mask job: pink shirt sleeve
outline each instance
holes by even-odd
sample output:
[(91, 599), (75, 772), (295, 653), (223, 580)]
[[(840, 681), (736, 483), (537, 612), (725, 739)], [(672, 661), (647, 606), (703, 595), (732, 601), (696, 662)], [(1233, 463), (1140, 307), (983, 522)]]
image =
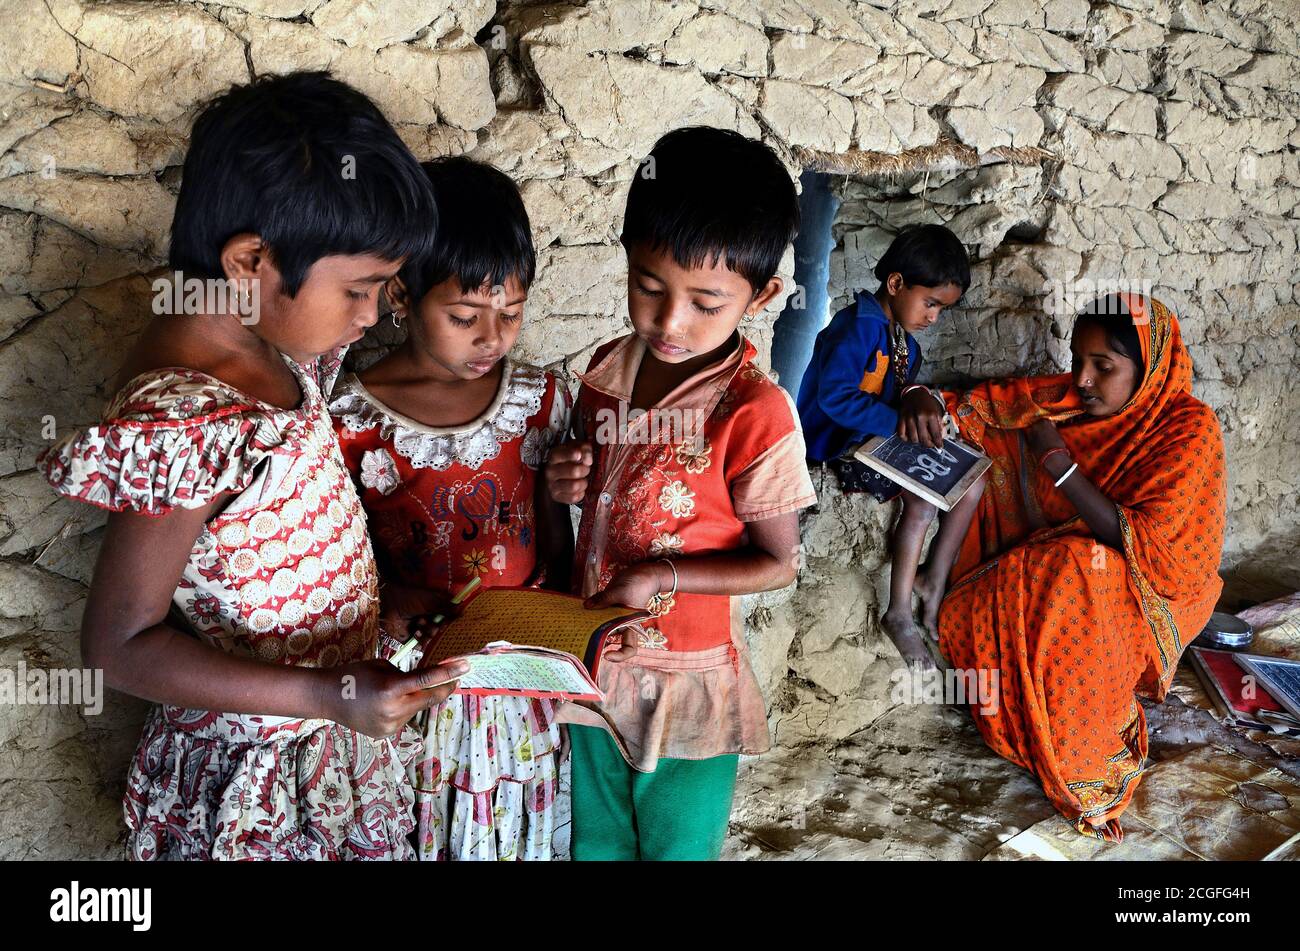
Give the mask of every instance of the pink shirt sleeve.
[(816, 503), (816, 493), (807, 469), (805, 445), (798, 419), (788, 395), (780, 389), (789, 410), (787, 431), (781, 434), (757, 455), (731, 482), (732, 504), (737, 517), (742, 521), (756, 521), (800, 510)]

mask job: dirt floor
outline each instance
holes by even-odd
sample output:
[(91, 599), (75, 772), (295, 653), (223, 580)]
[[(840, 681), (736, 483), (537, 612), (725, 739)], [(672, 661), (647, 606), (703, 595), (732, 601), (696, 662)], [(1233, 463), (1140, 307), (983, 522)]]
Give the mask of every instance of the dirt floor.
[[(725, 859), (854, 859), (1247, 860), (1300, 859), (1300, 736), (1233, 729), (1216, 719), (1212, 703), (1188, 662), (1183, 662), (1163, 703), (1144, 702), (1150, 737), (1148, 768), (1122, 821), (1126, 836), (1121, 843), (1106, 843), (1080, 835), (1054, 811), (1031, 774), (994, 755), (983, 743), (965, 707), (896, 705), (863, 730), (831, 748), (782, 749), (743, 762)], [(1294, 624), (1259, 635), (1253, 651), (1300, 658), (1300, 628)]]
[(1123, 820), (1126, 836), (1120, 845), (1088, 840), (1057, 816), (1030, 774), (987, 750), (966, 711), (955, 708), (896, 707), (868, 728), (833, 749), (781, 750), (743, 763), (725, 858), (750, 860), (859, 859), (1251, 859), (1300, 857), (1300, 741), (1278, 741), (1286, 756), (1220, 725), (1213, 716), (1172, 695), (1164, 703), (1145, 705), (1151, 730), (1150, 766)]
[[(743, 761), (723, 860), (956, 859), (961, 860), (1300, 859), (1300, 740), (1266, 736), (1263, 743), (1221, 725), (1212, 714), (1185, 701), (1209, 703), (1193, 674), (1181, 670), (1170, 695), (1162, 704), (1144, 704), (1150, 728), (1150, 765), (1123, 820), (1125, 839), (1119, 845), (1086, 839), (1057, 815), (1030, 774), (989, 752), (966, 711), (955, 707), (898, 706), (835, 748), (778, 749)], [(556, 858), (568, 858), (567, 762), (563, 774)]]
[[(895, 705), (864, 729), (831, 747), (778, 748), (763, 756), (743, 758), (724, 860), (944, 859), (975, 860), (1300, 860), (1300, 736), (1245, 731), (1222, 724), (1189, 662), (1183, 662), (1163, 703), (1143, 702), (1149, 726), (1149, 765), (1121, 822), (1126, 835), (1120, 844), (1085, 838), (1055, 813), (1033, 776), (989, 751), (964, 706)], [(1300, 619), (1286, 631), (1261, 632), (1253, 651), (1300, 658)], [(556, 858), (567, 858), (568, 810), (562, 808)]]

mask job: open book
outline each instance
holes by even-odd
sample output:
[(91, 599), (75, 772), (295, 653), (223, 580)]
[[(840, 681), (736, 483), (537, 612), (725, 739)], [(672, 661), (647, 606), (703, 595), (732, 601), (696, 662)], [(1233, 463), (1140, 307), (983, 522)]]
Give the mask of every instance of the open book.
[(651, 616), (645, 611), (635, 611), (622, 606), (599, 609), (584, 609), (582, 597), (524, 587), (498, 587), (476, 590), (465, 602), (461, 614), (435, 629), (419, 646), (420, 655), (415, 668), (431, 667), (452, 659), (465, 659), (471, 670), (460, 678), (458, 691), (476, 695), (503, 695), (570, 700), (604, 700), (593, 678), (605, 645), (619, 642), (623, 629)]
[(1296, 725), (1300, 727), (1300, 661), (1284, 658), (1238, 652), (1233, 658), (1244, 670), (1258, 678), (1273, 699), (1285, 709)]
[(1191, 645), (1187, 652), (1194, 670), (1223, 720), (1231, 725), (1249, 729), (1275, 731), (1287, 729), (1300, 729), (1300, 719), (1288, 718), (1288, 712), (1275, 698), (1264, 679), (1252, 677), (1250, 668), (1242, 663), (1242, 654)]

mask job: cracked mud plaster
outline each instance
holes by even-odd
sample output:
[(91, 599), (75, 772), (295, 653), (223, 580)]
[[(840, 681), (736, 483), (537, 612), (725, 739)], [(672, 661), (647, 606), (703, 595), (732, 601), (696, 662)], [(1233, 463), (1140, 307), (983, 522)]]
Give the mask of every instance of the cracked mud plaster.
[[(421, 158), (464, 152), (494, 163), (520, 182), (538, 239), (539, 267), (518, 354), (569, 375), (627, 324), (619, 211), (637, 162), (661, 133), (691, 121), (720, 125), (768, 140), (796, 177), (795, 147), (898, 153), (952, 139), (983, 153), (998, 146), (1037, 146), (1053, 156), (1041, 164), (836, 181), (841, 200), (831, 264), (833, 307), (863, 286), (893, 233), (910, 222), (946, 221), (974, 251), (973, 285), (965, 300), (923, 339), (927, 378), (943, 383), (1066, 365), (1069, 319), (1043, 311), (1050, 281), (1145, 279), (1180, 315), (1196, 367), (1195, 391), (1219, 412), (1229, 453), (1228, 582), (1258, 599), (1298, 587), (1299, 480), (1287, 437), (1300, 408), (1293, 377), (1300, 355), (1297, 204), (1300, 200), (1300, 23), (1286, 5), (1089, 3), (1085, 0), (951, 0), (886, 8), (848, 0), (778, 3), (755, 0), (595, 0), (581, 5), (460, 0), (224, 0), (203, 4), (0, 0), (0, 52), (0, 569), (28, 572), (0, 615), (14, 639), (43, 629), (45, 649), (76, 646), (67, 592), (88, 580), (102, 520), (44, 494), (32, 469), (47, 414), (59, 430), (94, 419), (116, 367), (149, 316), (149, 276), (165, 262), (166, 237), (189, 126), (198, 104), (230, 83), (294, 68), (331, 68), (375, 98)], [(914, 717), (887, 704), (891, 650), (876, 622), (887, 582), (886, 509), (843, 496), (815, 472), (821, 504), (802, 518), (806, 565), (792, 588), (747, 599), (748, 636), (782, 753), (757, 763), (738, 808), (736, 854), (980, 855), (1051, 816), (1033, 787), (987, 758), (961, 716)], [(0, 783), (11, 806), (0, 815), (0, 841), (26, 855), (93, 857), (112, 854), (120, 839), (119, 782), (143, 706), (121, 697), (116, 718), (64, 723), (70, 734), (55, 751), (0, 742)], [(762, 790), (797, 774), (817, 805), (797, 837)], [(1232, 803), (1243, 810), (1272, 803), (1273, 780), (1243, 775)], [(766, 367), (778, 302), (750, 327)], [(357, 348), (354, 363), (372, 361), (394, 338), (378, 327)], [(0, 710), (0, 735), (12, 737), (15, 722)]]

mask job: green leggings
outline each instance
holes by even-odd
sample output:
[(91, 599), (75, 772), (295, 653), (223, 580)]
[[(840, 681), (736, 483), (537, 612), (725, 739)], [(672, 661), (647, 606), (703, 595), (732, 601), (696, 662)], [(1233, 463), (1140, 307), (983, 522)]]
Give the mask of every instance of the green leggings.
[(644, 860), (709, 861), (719, 858), (727, 829), (739, 759), (734, 753), (701, 760), (661, 759), (654, 773), (640, 773), (626, 763), (613, 740), (604, 729), (570, 725), (568, 729), (572, 748), (572, 858), (577, 861)]

